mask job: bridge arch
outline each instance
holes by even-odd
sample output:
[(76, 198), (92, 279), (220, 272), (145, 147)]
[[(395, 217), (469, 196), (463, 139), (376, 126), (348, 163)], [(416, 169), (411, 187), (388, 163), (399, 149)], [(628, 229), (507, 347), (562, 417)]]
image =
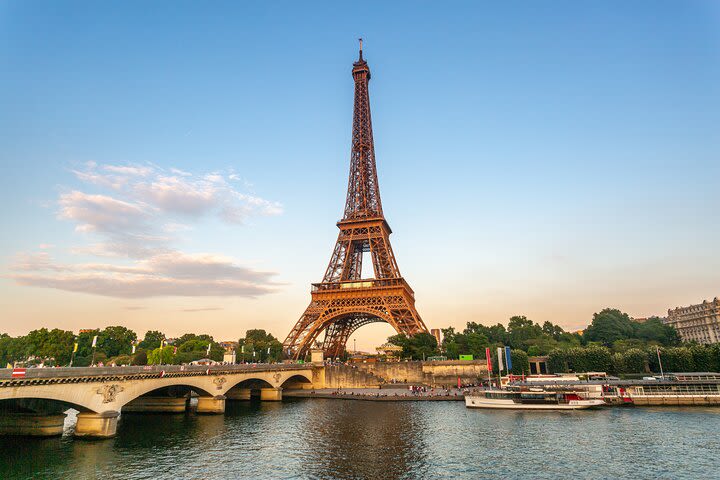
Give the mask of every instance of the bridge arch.
[(73, 409), (79, 412), (94, 412), (88, 406), (68, 401), (55, 398), (39, 397), (32, 394), (27, 396), (18, 396), (11, 398), (0, 400), (0, 415), (16, 413), (58, 414), (64, 413), (68, 410)]
[[(40, 386), (31, 390), (19, 389), (16, 392), (6, 391), (11, 389), (3, 389), (0, 392), (0, 410), (4, 405), (8, 408), (13, 408), (19, 405), (21, 409), (23, 404), (33, 405), (29, 408), (40, 408), (41, 402), (47, 402), (46, 406), (58, 406), (56, 407), (69, 406), (66, 410), (72, 408), (81, 412), (90, 412), (99, 413), (98, 407), (91, 397), (81, 394), (71, 389), (59, 389), (46, 386)], [(21, 402), (13, 406), (12, 400)]]
[(348, 340), (352, 334), (361, 327), (373, 323), (387, 323), (398, 333), (406, 333), (394, 318), (381, 305), (374, 308), (362, 306), (355, 306), (350, 309), (338, 309), (320, 317), (316, 323), (316, 327), (308, 334), (309, 338), (303, 342), (306, 347), (315, 343), (316, 339), (325, 331), (325, 336), (322, 342), (322, 348), (328, 358), (335, 358), (340, 356), (345, 349)]
[(301, 389), (308, 388), (312, 386), (312, 379), (303, 374), (296, 374), (289, 377), (283, 382), (281, 386), (284, 390), (287, 389)]

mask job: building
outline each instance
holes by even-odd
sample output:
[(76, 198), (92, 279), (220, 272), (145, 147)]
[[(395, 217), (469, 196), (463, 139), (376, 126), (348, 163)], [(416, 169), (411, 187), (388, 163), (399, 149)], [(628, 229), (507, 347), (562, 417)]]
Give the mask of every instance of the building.
[(222, 341), (217, 343), (224, 349), (226, 353), (230, 353), (237, 350), (239, 346), (239, 342), (237, 341)]
[(716, 297), (710, 302), (706, 300), (703, 303), (686, 307), (678, 307), (668, 310), (668, 317), (664, 319), (664, 323), (675, 328), (683, 341), (694, 341), (701, 344), (708, 344), (720, 342), (720, 299)]
[(376, 348), (378, 355), (384, 355), (390, 358), (398, 358), (402, 355), (403, 347), (389, 343), (386, 343)]

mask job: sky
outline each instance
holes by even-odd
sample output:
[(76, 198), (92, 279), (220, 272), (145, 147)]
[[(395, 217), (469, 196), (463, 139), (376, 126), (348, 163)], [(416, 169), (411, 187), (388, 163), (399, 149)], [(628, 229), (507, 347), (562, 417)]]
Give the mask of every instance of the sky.
[[(238, 339), (250, 328), (265, 328), (282, 341), (310, 301), (310, 284), (321, 280), (335, 242), (347, 187), (353, 95), (351, 70), (360, 36), (372, 73), (370, 95), (381, 196), (400, 270), (415, 291), (418, 310), (429, 328), (463, 327), (468, 320), (492, 325), (518, 314), (573, 330), (584, 328), (603, 307), (619, 308), (634, 317), (665, 315), (668, 309), (720, 296), (720, 4), (711, 1), (563, 2), (188, 2), (2, 1), (0, 11), (0, 331), (16, 336), (41, 327), (75, 330), (121, 324), (141, 334), (152, 328), (176, 337), (186, 332), (209, 333), (219, 340)], [(357, 349), (372, 350), (394, 332), (387, 324), (372, 324), (356, 332)]]

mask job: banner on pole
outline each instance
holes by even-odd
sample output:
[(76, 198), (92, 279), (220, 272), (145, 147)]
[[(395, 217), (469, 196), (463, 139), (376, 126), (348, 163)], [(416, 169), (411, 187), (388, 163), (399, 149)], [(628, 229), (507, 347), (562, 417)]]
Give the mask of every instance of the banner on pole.
[(504, 369), (503, 362), (503, 350), (502, 346), (497, 348), (498, 360), (498, 373), (501, 374), (503, 369)]
[(505, 346), (505, 358), (506, 366), (509, 373), (512, 368), (511, 351), (511, 350), (509, 346)]
[(78, 342), (74, 343), (73, 353), (77, 352), (78, 348), (78, 343), (76, 343)]
[(490, 349), (488, 346), (485, 350), (486, 350), (486, 359), (487, 363), (488, 373), (492, 373), (493, 370), (492, 365)]
[(97, 335), (93, 337), (92, 346), (94, 349), (96, 346), (98, 337)]

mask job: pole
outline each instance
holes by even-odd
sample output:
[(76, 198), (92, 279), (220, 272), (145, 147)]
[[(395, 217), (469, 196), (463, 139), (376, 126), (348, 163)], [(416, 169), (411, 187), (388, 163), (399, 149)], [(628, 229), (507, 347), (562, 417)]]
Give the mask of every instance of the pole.
[(73, 350), (71, 356), (69, 367), (72, 367), (76, 350), (77, 350), (77, 337), (75, 337), (73, 344)]
[(357, 354), (356, 341), (356, 339), (352, 339), (354, 340), (354, 354)]
[(656, 346), (657, 355), (659, 363), (659, 365), (661, 373), (661, 378), (664, 379), (664, 375), (663, 370), (659, 348), (660, 347)]

